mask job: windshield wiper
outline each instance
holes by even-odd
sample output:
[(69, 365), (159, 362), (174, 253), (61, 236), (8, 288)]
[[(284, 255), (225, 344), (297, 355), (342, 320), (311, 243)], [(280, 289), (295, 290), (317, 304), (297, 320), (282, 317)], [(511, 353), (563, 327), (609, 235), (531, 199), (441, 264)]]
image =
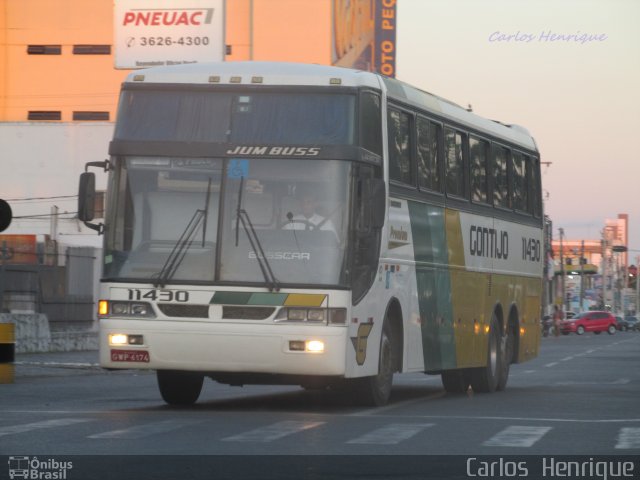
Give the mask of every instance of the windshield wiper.
[(169, 255), (158, 276), (157, 282), (153, 283), (157, 287), (164, 287), (173, 276), (182, 262), (188, 249), (193, 242), (197, 230), (205, 217), (205, 210), (197, 209), (194, 213)]
[(158, 281), (153, 285), (164, 287), (168, 281), (173, 277), (186, 255), (187, 251), (193, 243), (194, 238), (200, 225), (203, 224), (202, 235), (202, 246), (204, 249), (210, 196), (211, 192), (211, 178), (209, 178), (208, 186), (206, 194), (204, 209), (197, 209), (194, 213), (169, 255), (158, 275)]
[(242, 224), (244, 230), (250, 243), (251, 247), (256, 254), (256, 258), (265, 281), (269, 287), (270, 291), (279, 291), (280, 287), (267, 258), (264, 252), (262, 245), (248, 214), (242, 207), (242, 197), (244, 181), (244, 177), (241, 177), (238, 195), (238, 201), (236, 213), (236, 237), (235, 246), (237, 247), (239, 243), (239, 224)]

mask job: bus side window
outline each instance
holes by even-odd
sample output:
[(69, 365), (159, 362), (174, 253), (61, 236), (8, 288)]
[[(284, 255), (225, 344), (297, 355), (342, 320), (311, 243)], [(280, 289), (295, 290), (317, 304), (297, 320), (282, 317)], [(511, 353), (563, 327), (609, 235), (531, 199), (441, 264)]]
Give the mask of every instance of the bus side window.
[(483, 203), (488, 203), (488, 176), (489, 142), (472, 137), (470, 139), (470, 160), (471, 182), (471, 197), (474, 202)]
[(506, 208), (510, 208), (510, 201), (508, 183), (508, 167), (509, 149), (494, 144), (493, 165), (494, 178), (493, 189), (493, 201), (495, 206)]
[(437, 192), (442, 192), (442, 186), (440, 168), (440, 163), (438, 158), (439, 146), (439, 134), (440, 126), (422, 117), (417, 117), (416, 126), (418, 177), (419, 187), (425, 189)]
[(514, 151), (512, 155), (513, 187), (512, 204), (514, 209), (521, 212), (530, 212), (529, 207), (528, 191), (529, 185), (529, 179), (527, 167), (527, 157), (522, 154), (522, 153)]
[(360, 140), (361, 146), (370, 151), (379, 155), (382, 155), (382, 132), (381, 119), (380, 96), (371, 92), (363, 92), (360, 99)]
[(447, 194), (461, 197), (465, 197), (464, 185), (465, 183), (463, 153), (463, 134), (450, 128), (445, 128), (445, 166), (446, 188)]
[(541, 214), (541, 196), (540, 173), (540, 161), (536, 158), (530, 157), (529, 167), (531, 172), (530, 179), (530, 192), (531, 210), (535, 218), (540, 218)]
[(389, 109), (388, 114), (388, 138), (389, 160), (389, 179), (412, 185), (411, 164), (410, 133), (410, 116), (406, 113), (393, 109)]

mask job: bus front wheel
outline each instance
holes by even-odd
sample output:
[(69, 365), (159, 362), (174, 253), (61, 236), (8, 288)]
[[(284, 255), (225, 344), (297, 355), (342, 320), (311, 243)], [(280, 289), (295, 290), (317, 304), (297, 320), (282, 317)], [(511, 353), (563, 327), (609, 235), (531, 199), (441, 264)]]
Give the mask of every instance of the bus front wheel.
[(203, 375), (192, 372), (183, 372), (177, 371), (159, 370), (157, 373), (157, 379), (160, 392), (163, 399), (167, 404), (181, 406), (192, 405), (197, 401), (202, 389), (204, 379)]
[(396, 370), (396, 356), (400, 353), (395, 351), (394, 347), (393, 330), (389, 321), (385, 319), (381, 336), (378, 374), (373, 376), (354, 379), (358, 403), (368, 406), (383, 406), (388, 403), (392, 389), (393, 375)]

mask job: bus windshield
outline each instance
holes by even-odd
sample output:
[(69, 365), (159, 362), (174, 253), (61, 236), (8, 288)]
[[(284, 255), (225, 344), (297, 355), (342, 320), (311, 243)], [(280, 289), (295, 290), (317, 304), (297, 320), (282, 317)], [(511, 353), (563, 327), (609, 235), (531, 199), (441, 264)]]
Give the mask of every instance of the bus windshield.
[(174, 141), (185, 142), (271, 144), (300, 145), (353, 145), (355, 137), (355, 95), (335, 93), (297, 93), (212, 91), (205, 89), (175, 89), (158, 87), (153, 89), (140, 89), (124, 90), (121, 94), (114, 139), (129, 141)]
[(348, 280), (347, 258), (350, 202), (351, 166), (349, 162), (328, 160), (177, 158), (130, 156), (116, 160), (110, 193), (105, 244), (104, 277), (112, 280), (141, 281), (159, 283), (181, 283), (269, 284), (259, 264), (268, 263), (278, 284), (347, 286)]

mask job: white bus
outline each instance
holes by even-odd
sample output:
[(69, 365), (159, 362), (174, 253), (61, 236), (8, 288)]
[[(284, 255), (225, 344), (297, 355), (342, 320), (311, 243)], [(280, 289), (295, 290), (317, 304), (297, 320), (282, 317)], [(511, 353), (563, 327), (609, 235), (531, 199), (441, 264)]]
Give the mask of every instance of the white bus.
[(79, 218), (104, 234), (104, 260), (99, 307), (100, 365), (110, 369), (155, 369), (162, 398), (171, 405), (196, 403), (205, 377), (227, 384), (299, 384), (306, 388), (337, 388), (351, 392), (363, 404), (382, 405), (388, 402), (395, 372), (439, 373), (447, 392), (504, 390), (511, 364), (532, 359), (538, 354), (542, 283), (542, 215), (538, 148), (524, 128), (484, 119), (446, 100), (377, 74), (327, 66), (252, 62), (233, 62), (155, 68), (131, 73), (123, 84), (109, 161), (87, 164), (104, 167), (109, 173), (105, 224), (92, 224), (95, 174), (85, 171), (80, 182)]

